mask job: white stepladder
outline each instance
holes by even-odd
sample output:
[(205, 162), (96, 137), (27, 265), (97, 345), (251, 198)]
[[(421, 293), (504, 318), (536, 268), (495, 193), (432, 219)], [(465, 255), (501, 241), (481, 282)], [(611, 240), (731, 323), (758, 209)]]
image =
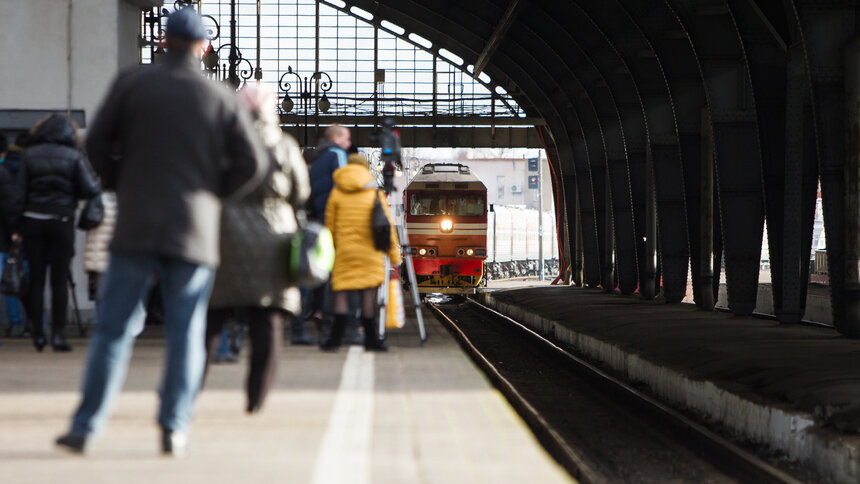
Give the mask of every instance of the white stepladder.
[[(417, 322), (422, 346), (427, 340), (427, 336), (423, 320), (420, 297), (417, 288), (417, 280), (412, 262), (411, 249), (406, 228), (401, 225), (397, 225), (398, 236), (404, 256), (405, 264), (412, 296), (415, 307)], [(389, 290), (391, 265), (387, 254), (385, 257), (385, 270), (384, 283), (381, 287), (378, 296), (380, 310), (379, 325), (379, 338), (383, 340), (385, 336), (388, 296)]]

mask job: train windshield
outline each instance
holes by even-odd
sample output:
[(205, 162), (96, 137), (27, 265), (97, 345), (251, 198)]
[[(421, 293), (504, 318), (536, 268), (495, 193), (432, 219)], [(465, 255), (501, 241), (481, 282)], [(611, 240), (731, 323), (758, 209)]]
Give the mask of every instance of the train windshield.
[(458, 216), (480, 216), (484, 214), (484, 198), (480, 195), (462, 194), (415, 193), (411, 195), (409, 202), (409, 214), (423, 216), (451, 215)]

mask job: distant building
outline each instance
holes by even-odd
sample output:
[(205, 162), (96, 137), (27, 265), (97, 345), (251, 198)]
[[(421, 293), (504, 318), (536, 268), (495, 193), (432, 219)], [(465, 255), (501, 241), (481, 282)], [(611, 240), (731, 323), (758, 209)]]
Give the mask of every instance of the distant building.
[[(488, 203), (492, 204), (521, 206), (538, 210), (538, 189), (529, 187), (529, 177), (538, 177), (538, 171), (529, 171), (528, 158), (477, 158), (469, 159), (461, 156), (461, 159), (442, 160), (438, 159), (424, 159), (412, 158), (408, 163), (408, 176), (413, 176), (424, 164), (444, 162), (459, 163), (469, 166), (473, 173), (486, 185), (488, 192)], [(543, 210), (552, 210), (554, 206), (553, 201), (551, 174), (545, 155), (541, 157), (543, 181), (539, 184), (543, 192)]]

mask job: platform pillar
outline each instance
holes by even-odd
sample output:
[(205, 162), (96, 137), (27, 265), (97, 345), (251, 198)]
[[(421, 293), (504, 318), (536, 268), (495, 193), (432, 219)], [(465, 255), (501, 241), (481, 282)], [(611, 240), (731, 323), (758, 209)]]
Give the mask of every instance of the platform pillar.
[(645, 252), (645, 259), (644, 263), (645, 275), (641, 280), (640, 294), (644, 299), (649, 300), (654, 299), (656, 295), (657, 260), (657, 211), (656, 192), (654, 176), (654, 165), (651, 148), (649, 145), (646, 155), (646, 174), (645, 178), (646, 192), (646, 200), (645, 223), (646, 229)]
[(860, 339), (860, 37), (856, 37), (847, 47), (845, 57), (845, 233), (845, 322), (841, 332), (847, 336)]
[[(697, 304), (702, 310), (713, 311), (715, 304), (715, 295), (712, 290), (714, 277), (714, 243), (714, 225), (715, 221), (714, 212), (714, 156), (713, 139), (707, 110), (703, 109), (701, 126), (702, 132), (700, 176), (700, 192), (699, 249), (698, 253), (692, 253), (691, 257), (699, 258), (699, 287)], [(693, 278), (698, 275), (694, 271)]]

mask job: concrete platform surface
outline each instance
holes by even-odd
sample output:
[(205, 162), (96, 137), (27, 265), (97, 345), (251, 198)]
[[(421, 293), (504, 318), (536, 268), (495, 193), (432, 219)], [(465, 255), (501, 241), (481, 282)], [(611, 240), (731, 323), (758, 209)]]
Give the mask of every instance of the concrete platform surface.
[(668, 305), (631, 296), (603, 294), (600, 290), (569, 287), (541, 287), (483, 292), (482, 297), (491, 306), (538, 331), (550, 335), (619, 374), (629, 381), (645, 385), (660, 398), (699, 414), (735, 432), (741, 439), (765, 445), (815, 467), (835, 481), (860, 483), (860, 341), (843, 338), (833, 330), (803, 326), (782, 326), (774, 321), (699, 310), (688, 304)]
[(240, 364), (214, 366), (199, 400), (187, 457), (176, 461), (158, 455), (158, 432), (154, 420), (164, 347), (161, 338), (138, 339), (126, 385), (103, 437), (94, 443), (86, 457), (71, 456), (53, 448), (53, 439), (67, 428), (69, 415), (77, 401), (86, 341), (72, 340), (76, 350), (70, 354), (36, 353), (26, 340), (6, 339), (0, 354), (0, 482), (7, 484), (32, 483), (217, 483), (221, 482), (370, 483), (571, 483), (570, 477), (548, 456), (519, 417), (434, 319), (426, 316), (430, 338), (425, 348), (418, 347), (418, 338), (411, 326), (390, 334), (391, 352), (384, 354), (365, 353), (360, 347), (345, 348), (336, 354), (325, 354), (312, 347), (285, 346), (277, 383), (261, 414), (245, 416), (243, 386), (248, 348), (244, 348)]

